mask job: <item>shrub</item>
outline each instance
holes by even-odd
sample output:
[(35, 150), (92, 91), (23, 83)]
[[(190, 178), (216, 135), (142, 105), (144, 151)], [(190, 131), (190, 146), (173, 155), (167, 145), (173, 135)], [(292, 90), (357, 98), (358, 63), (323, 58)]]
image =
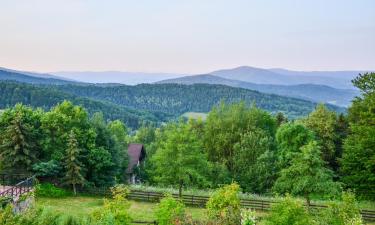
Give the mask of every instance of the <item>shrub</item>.
[(302, 202), (291, 198), (288, 194), (283, 200), (279, 202), (272, 205), (270, 213), (266, 218), (265, 225), (306, 225), (313, 224), (313, 221), (307, 211)]
[(131, 223), (131, 218), (128, 212), (130, 205), (126, 198), (130, 190), (124, 185), (117, 185), (110, 189), (112, 193), (112, 200), (105, 199), (103, 208), (98, 209), (93, 212), (91, 216), (91, 224), (110, 225), (126, 225)]
[(215, 220), (219, 223), (228, 225), (235, 224), (239, 224), (241, 216), (241, 210), (239, 194), (240, 189), (238, 184), (234, 183), (233, 184), (225, 186), (221, 188), (214, 192), (207, 203), (208, 214), (210, 218)]
[(250, 209), (245, 209), (241, 210), (241, 225), (256, 225), (256, 220), (255, 211), (254, 211)]
[(42, 183), (44, 184), (39, 184), (36, 186), (36, 190), (35, 193), (37, 197), (47, 197), (58, 198), (65, 197), (70, 195), (71, 194), (63, 189), (57, 187), (50, 183)]
[(342, 225), (353, 224), (357, 225), (358, 224), (363, 224), (361, 216), (359, 207), (356, 201), (355, 196), (352, 192), (343, 192), (342, 197), (342, 201), (336, 202), (329, 204), (327, 209), (324, 210), (317, 220), (319, 224), (326, 225)]
[(179, 200), (174, 199), (171, 195), (166, 195), (160, 202), (157, 206), (156, 212), (155, 213), (158, 223), (158, 224), (163, 225), (180, 224), (180, 222), (184, 219), (185, 213), (185, 207), (183, 203)]
[(12, 200), (12, 198), (8, 197), (0, 197), (0, 209), (6, 207)]

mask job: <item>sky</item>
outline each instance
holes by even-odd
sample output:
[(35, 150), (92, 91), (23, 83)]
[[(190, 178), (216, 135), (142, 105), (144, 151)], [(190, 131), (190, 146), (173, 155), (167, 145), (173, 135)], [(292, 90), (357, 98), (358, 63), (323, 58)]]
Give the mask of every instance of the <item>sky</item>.
[(266, 68), (285, 68), (297, 70), (375, 70), (375, 0), (227, 0), (110, 0), (0, 0), (0, 66), (14, 69), (43, 72), (68, 71), (129, 71), (183, 73), (202, 73), (245, 65)]

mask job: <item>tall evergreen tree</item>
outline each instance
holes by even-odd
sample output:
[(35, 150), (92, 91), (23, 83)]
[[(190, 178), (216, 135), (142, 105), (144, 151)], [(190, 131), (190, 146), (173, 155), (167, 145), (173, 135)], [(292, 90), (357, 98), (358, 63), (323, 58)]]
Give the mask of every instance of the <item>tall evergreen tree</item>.
[(20, 172), (25, 172), (30, 171), (33, 163), (37, 161), (38, 153), (37, 144), (35, 139), (33, 138), (32, 127), (28, 124), (23, 121), (21, 113), (17, 113), (10, 123), (1, 134), (0, 156), (2, 169)]
[(66, 170), (64, 180), (65, 178), (65, 183), (72, 186), (74, 194), (76, 195), (76, 186), (79, 185), (83, 185), (85, 181), (85, 180), (82, 174), (83, 171), (82, 164), (79, 159), (80, 153), (77, 140), (73, 130), (72, 130), (69, 135), (68, 144), (66, 151), (65, 164), (65, 168)]

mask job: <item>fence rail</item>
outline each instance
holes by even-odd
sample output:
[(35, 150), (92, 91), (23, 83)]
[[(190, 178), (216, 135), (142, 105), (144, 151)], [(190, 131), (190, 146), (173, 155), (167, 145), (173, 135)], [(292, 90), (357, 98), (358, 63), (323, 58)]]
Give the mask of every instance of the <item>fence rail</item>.
[(0, 193), (0, 197), (3, 197), (12, 199), (13, 202), (16, 202), (21, 195), (29, 192), (33, 190), (34, 183), (35, 179), (34, 175), (33, 177), (30, 177), (18, 183), (13, 186), (10, 186), (5, 190), (1, 192)]

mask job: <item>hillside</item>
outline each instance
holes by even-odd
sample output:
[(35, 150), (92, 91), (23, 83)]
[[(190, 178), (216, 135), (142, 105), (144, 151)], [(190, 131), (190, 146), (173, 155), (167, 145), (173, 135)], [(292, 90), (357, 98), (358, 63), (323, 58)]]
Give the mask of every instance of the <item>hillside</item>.
[(239, 87), (248, 89), (252, 90), (256, 90), (264, 93), (268, 93), (304, 99), (316, 102), (320, 102), (329, 103), (345, 107), (350, 105), (352, 99), (357, 95), (358, 95), (357, 91), (350, 89), (338, 89), (334, 88), (324, 85), (308, 84), (290, 85), (277, 85), (257, 84), (243, 81), (235, 80), (228, 79), (208, 74), (203, 75), (187, 76), (179, 78), (164, 80), (156, 83), (169, 83), (184, 84), (188, 85), (201, 83), (212, 84), (218, 84), (225, 85), (233, 87)]
[[(273, 113), (280, 112), (287, 114), (290, 118), (294, 118), (306, 115), (313, 110), (316, 104), (310, 101), (275, 95), (262, 93), (241, 88), (236, 88), (220, 85), (198, 84), (191, 85), (169, 84), (140, 84), (142, 85), (130, 86), (125, 85), (109, 87), (101, 87), (94, 85), (87, 85), (83, 86), (69, 85), (55, 86), (59, 90), (79, 96), (111, 102), (115, 104), (128, 107), (139, 110), (145, 110), (153, 112), (161, 112), (178, 116), (186, 112), (209, 112), (213, 106), (218, 104), (222, 100), (230, 103), (235, 102), (244, 101), (249, 104), (255, 103), (259, 107)], [(343, 108), (329, 105), (329, 107), (339, 112), (345, 112)]]
[(57, 90), (55, 86), (43, 87), (13, 82), (4, 81), (0, 81), (0, 109), (13, 106), (17, 103), (21, 103), (35, 107), (40, 107), (46, 109), (48, 109), (57, 104), (65, 100), (71, 101), (75, 104), (84, 106), (90, 114), (97, 112), (102, 112), (106, 119), (112, 120), (119, 119), (126, 123), (128, 127), (137, 128), (143, 121), (158, 122), (163, 121), (167, 119), (167, 115), (162, 113), (150, 113), (140, 110), (134, 110), (121, 106), (106, 102), (99, 101), (77, 96), (72, 94), (62, 92)]
[(62, 78), (60, 79), (57, 77), (50, 75), (44, 74), (40, 74), (25, 72), (18, 72), (18, 71), (1, 68), (0, 69), (0, 81), (14, 81), (33, 84), (52, 84), (57, 85), (75, 83), (74, 81), (68, 80)]

